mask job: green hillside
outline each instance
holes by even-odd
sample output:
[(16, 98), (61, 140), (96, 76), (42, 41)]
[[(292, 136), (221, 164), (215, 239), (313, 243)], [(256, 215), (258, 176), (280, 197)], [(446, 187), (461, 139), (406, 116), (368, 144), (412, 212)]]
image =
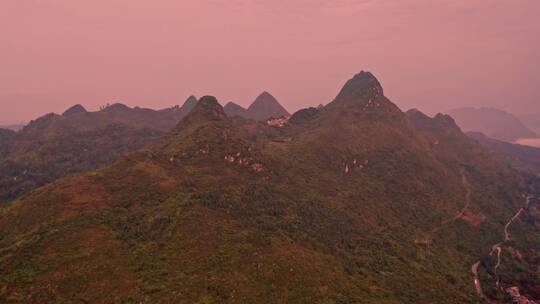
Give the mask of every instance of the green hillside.
[(195, 106), (197, 101), (194, 97), (190, 97), (182, 107), (176, 107), (157, 111), (143, 108), (130, 108), (121, 104), (114, 104), (95, 112), (89, 112), (80, 105), (73, 106), (61, 115), (51, 113), (32, 121), (19, 132), (0, 129), (0, 204), (8, 202), (52, 181), (70, 174), (92, 170), (115, 161), (127, 152), (137, 150), (171, 129)]
[[(294, 115), (283, 128), (237, 118), (228, 118), (214, 97), (203, 97), (192, 112), (171, 131), (142, 150), (129, 154), (107, 167), (88, 173), (70, 176), (39, 189), (0, 210), (0, 301), (8, 303), (419, 303), (476, 303), (481, 300), (475, 289), (471, 266), (489, 255), (493, 245), (501, 241), (505, 224), (524, 204), (523, 194), (529, 190), (523, 179), (502, 161), (477, 143), (467, 138), (448, 116), (410, 118), (385, 97), (381, 86), (371, 73), (361, 72), (348, 81), (335, 100), (324, 107)], [(489, 263), (479, 268), (487, 291), (491, 283)], [(535, 231), (536, 226), (523, 223), (525, 232)], [(528, 247), (535, 248), (537, 239), (530, 237)]]

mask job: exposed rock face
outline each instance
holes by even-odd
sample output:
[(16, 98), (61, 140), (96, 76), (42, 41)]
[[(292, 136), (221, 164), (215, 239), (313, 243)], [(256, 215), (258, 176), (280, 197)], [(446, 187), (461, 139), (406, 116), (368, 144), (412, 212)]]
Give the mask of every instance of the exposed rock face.
[(224, 119), (226, 116), (222, 106), (218, 103), (217, 99), (213, 96), (203, 96), (198, 102), (194, 109), (187, 115), (186, 119), (200, 118), (204, 118), (214, 120)]
[(341, 107), (352, 107), (356, 109), (360, 109), (366, 113), (376, 113), (380, 114), (385, 113), (402, 114), (401, 110), (393, 103), (385, 97), (383, 89), (379, 81), (369, 72), (362, 71), (356, 75), (345, 84), (334, 100), (334, 101), (327, 105), (326, 108)]
[(383, 89), (381, 85), (377, 79), (369, 72), (361, 71), (346, 83), (340, 92), (335, 99), (344, 99), (363, 98), (367, 97), (376, 98), (384, 95)]

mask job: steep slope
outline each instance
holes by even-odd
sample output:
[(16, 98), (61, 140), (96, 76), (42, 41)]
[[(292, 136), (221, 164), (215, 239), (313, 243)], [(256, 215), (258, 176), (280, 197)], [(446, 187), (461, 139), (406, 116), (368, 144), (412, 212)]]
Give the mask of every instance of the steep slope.
[(121, 104), (113, 104), (97, 112), (89, 112), (80, 105), (76, 105), (68, 109), (61, 115), (50, 113), (31, 122), (19, 132), (2, 132), (10, 135), (9, 145), (3, 143), (2, 135), (0, 135), (0, 188), (0, 203), (9, 201), (65, 175), (93, 169), (112, 162), (127, 152), (142, 148), (148, 142), (162, 135), (174, 127), (196, 105), (197, 101), (194, 97), (190, 97), (182, 107), (176, 107), (157, 111), (148, 109), (136, 108), (130, 108)]
[(252, 104), (248, 107), (247, 112), (248, 117), (255, 120), (261, 121), (265, 121), (270, 118), (277, 118), (285, 116), (291, 116), (288, 112), (272, 95), (267, 92), (263, 92), (258, 96)]
[(385, 97), (378, 81), (369, 73), (363, 72), (352, 78), (329, 106), (307, 111), (283, 127), (274, 127), (241, 118), (228, 118), (214, 97), (203, 97), (192, 112), (170, 132), (147, 147), (97, 171), (60, 180), (0, 210), (0, 299), (7, 302), (173, 303), (476, 303), (479, 299), (472, 282), (471, 265), (489, 253), (508, 220), (522, 204), (521, 180), (516, 174), (481, 146), (465, 137), (447, 116), (426, 120), (435, 127), (424, 131)]
[[(510, 287), (517, 287), (521, 294), (523, 303), (529, 303), (523, 299), (540, 299), (540, 275), (536, 270), (540, 265), (539, 253), (540, 239), (536, 237), (540, 231), (539, 195), (540, 191), (540, 183), (535, 172), (537, 166), (534, 148), (510, 144), (505, 142), (491, 139), (482, 134), (476, 134), (468, 133), (467, 136), (473, 138), (510, 166), (522, 172), (513, 179), (521, 179), (524, 185), (522, 203), (514, 212), (513, 216), (507, 216), (504, 228), (498, 228), (500, 232), (499, 241), (493, 244), (491, 250), (471, 267), (475, 275), (475, 283), (478, 292), (489, 301), (494, 300), (504, 303), (511, 303), (512, 299), (508, 294), (506, 289)], [(432, 119), (417, 110), (412, 110), (407, 113), (408, 118), (418, 130), (433, 138), (442, 151), (448, 151), (452, 148), (443, 143), (455, 141), (454, 147), (468, 145), (472, 148), (471, 141), (465, 139), (465, 135), (457, 132), (458, 128), (449, 116), (439, 114)], [(460, 216), (473, 223), (485, 220), (484, 214), (474, 213), (464, 210)], [(480, 160), (476, 160), (476, 169), (484, 173), (492, 171), (496, 175), (491, 164), (481, 169), (478, 165)], [(494, 158), (490, 155), (485, 155), (483, 161)], [(468, 158), (475, 157), (471, 154)]]
[(460, 127), (466, 132), (473, 131), (484, 133), (489, 137), (500, 140), (509, 142), (513, 142), (521, 138), (536, 138), (539, 136), (526, 127), (520, 120), (510, 113), (501, 110), (490, 108), (461, 108), (448, 111), (448, 112), (457, 122)]
[[(192, 95), (190, 96), (189, 96), (181, 107), (177, 108), (172, 108), (175, 110), (180, 112), (181, 113), (177, 114), (179, 118), (180, 119), (184, 117), (190, 113), (195, 107), (196, 106), (198, 101), (196, 97)], [(168, 111), (166, 110), (161, 110), (164, 111)]]
[(17, 134), (15, 131), (8, 129), (1, 129), (0, 127), (0, 155), (3, 155), (8, 150), (11, 145)]

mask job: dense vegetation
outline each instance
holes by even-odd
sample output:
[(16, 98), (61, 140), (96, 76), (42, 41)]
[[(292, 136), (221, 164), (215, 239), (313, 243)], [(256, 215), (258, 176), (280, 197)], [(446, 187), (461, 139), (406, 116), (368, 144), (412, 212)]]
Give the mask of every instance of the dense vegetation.
[(196, 98), (190, 97), (183, 106), (157, 111), (139, 108), (132, 108), (119, 104), (111, 105), (97, 112), (88, 112), (80, 105), (74, 106), (61, 115), (49, 114), (29, 123), (24, 129), (18, 132), (0, 129), (0, 204), (10, 201), (37, 188), (66, 175), (90, 170), (111, 163), (127, 152), (136, 150), (173, 128), (196, 104)]
[(506, 161), (512, 166), (517, 169), (536, 176), (540, 176), (540, 148), (516, 144), (512, 144), (498, 140), (492, 139), (481, 133), (475, 132), (470, 132), (466, 135), (477, 141), (488, 148), (489, 150), (498, 155)]
[[(467, 138), (448, 116), (405, 115), (383, 95), (382, 87), (370, 73), (362, 72), (348, 82), (335, 100), (325, 107), (303, 111), (282, 128), (237, 118), (228, 118), (214, 98), (204, 97), (190, 114), (173, 130), (142, 150), (129, 154), (109, 166), (86, 174), (74, 175), (42, 188), (0, 210), (0, 301), (11, 303), (324, 303), (476, 303), (479, 299), (472, 282), (471, 265), (489, 255), (492, 245), (500, 241), (504, 225), (523, 204), (522, 194), (528, 188), (521, 176), (479, 144)], [(522, 245), (534, 250), (537, 243), (533, 237)]]

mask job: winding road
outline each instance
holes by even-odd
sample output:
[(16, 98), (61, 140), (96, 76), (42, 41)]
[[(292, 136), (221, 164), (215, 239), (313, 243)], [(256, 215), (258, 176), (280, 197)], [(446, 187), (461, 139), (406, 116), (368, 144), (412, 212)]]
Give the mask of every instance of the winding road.
[(480, 264), (480, 260), (472, 265), (471, 270), (474, 276), (474, 283), (476, 290), (477, 293), (480, 297), (488, 302), (489, 302), (489, 299), (485, 295), (483, 292), (480, 281), (478, 277), (478, 268)]
[[(515, 214), (506, 224), (504, 227), (504, 241), (496, 244), (492, 247), (492, 251), (490, 252), (490, 256), (497, 251), (497, 262), (494, 268), (495, 274), (501, 263), (501, 257), (502, 247), (503, 243), (511, 240), (508, 230), (510, 226), (521, 214), (521, 213), (525, 211), (525, 207), (521, 207)], [(478, 275), (478, 268), (481, 262), (479, 260), (470, 267), (474, 277), (474, 284), (478, 295), (487, 302), (491, 302), (487, 296), (483, 292), (480, 281)], [(530, 201), (533, 197), (529, 195), (526, 199), (526, 206), (529, 206)], [(498, 288), (500, 281), (498, 277), (496, 283)]]

